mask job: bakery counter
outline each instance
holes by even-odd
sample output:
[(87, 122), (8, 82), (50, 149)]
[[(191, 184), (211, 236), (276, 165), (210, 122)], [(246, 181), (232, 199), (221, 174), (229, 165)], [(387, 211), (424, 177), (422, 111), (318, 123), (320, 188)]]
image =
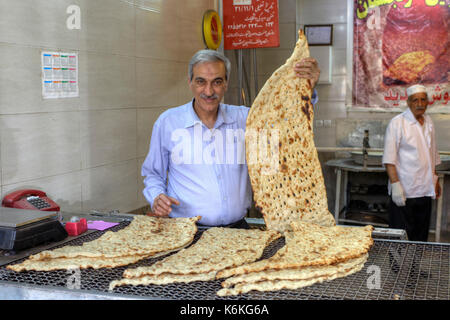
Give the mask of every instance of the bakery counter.
[[(68, 245), (73, 245), (80, 244), (91, 239), (96, 238), (108, 230), (101, 231), (89, 229), (87, 231), (77, 236), (69, 236), (65, 239), (60, 241), (44, 244), (16, 252), (12, 251), (0, 250), (0, 300), (10, 299), (15, 300), (65, 299), (69, 300), (126, 299), (135, 299), (138, 297), (128, 297), (125, 295), (118, 295), (96, 290), (83, 290), (77, 289), (76, 276), (76, 272), (62, 271), (55, 278), (53, 273), (47, 273), (48, 277), (43, 280), (38, 280), (40, 275), (47, 274), (44, 272), (30, 272), (24, 277), (19, 273), (7, 270), (6, 266), (11, 263), (22, 261), (29, 256), (43, 251)], [(93, 211), (92, 213), (80, 213), (60, 212), (61, 221), (65, 222), (70, 221), (74, 216), (80, 219), (84, 218), (89, 221), (101, 221), (117, 223), (128, 222), (133, 219), (133, 215), (125, 213), (109, 212), (106, 213)], [(66, 285), (61, 285), (66, 281)]]
[[(320, 283), (294, 290), (282, 290), (263, 292), (253, 291), (237, 296), (218, 297), (216, 293), (221, 289), (222, 279), (210, 281), (198, 281), (187, 283), (175, 283), (164, 285), (126, 285), (117, 287), (110, 291), (109, 286), (111, 281), (121, 279), (125, 269), (151, 265), (173, 253), (169, 253), (161, 257), (143, 259), (131, 265), (112, 268), (17, 272), (7, 269), (5, 265), (0, 266), (0, 299), (73, 299), (106, 300), (110, 299), (193, 300), (301, 300), (342, 299), (346, 300), (411, 299), (450, 299), (449, 276), (450, 254), (450, 244), (436, 243), (425, 243), (379, 238), (373, 233), (374, 243), (369, 252), (369, 257), (362, 270), (346, 277)], [(105, 231), (93, 231), (72, 239), (55, 247), (67, 245), (79, 245), (100, 237)], [(279, 238), (268, 245), (262, 255), (261, 259), (268, 258), (284, 246), (284, 238)], [(128, 218), (120, 221), (118, 225), (108, 230), (117, 231), (126, 227), (130, 222)], [(412, 270), (420, 270), (426, 277), (416, 277)], [(204, 231), (198, 229), (193, 244), (199, 239)], [(11, 263), (19, 263), (26, 258), (21, 258)], [(251, 219), (250, 224), (261, 222)]]
[[(80, 237), (85, 236), (98, 230), (89, 229), (84, 233), (77, 236), (69, 236), (63, 240), (46, 244), (39, 245), (31, 248), (22, 250), (18, 252), (10, 251), (0, 250), (0, 266), (7, 264), (11, 262), (45, 250), (50, 249), (54, 247), (63, 245)], [(60, 220), (63, 222), (69, 222), (72, 218), (76, 218), (80, 219), (84, 218), (88, 221), (97, 221), (119, 223), (123, 221), (131, 221), (133, 216), (133, 215), (126, 213), (108, 212), (106, 213), (95, 211), (92, 213), (80, 213), (60, 212)]]

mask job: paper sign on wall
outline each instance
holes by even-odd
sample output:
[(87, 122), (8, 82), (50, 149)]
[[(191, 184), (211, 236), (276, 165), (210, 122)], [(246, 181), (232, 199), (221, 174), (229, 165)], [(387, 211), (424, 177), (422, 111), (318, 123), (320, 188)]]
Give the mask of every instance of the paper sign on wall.
[(79, 97), (78, 74), (78, 57), (77, 53), (51, 52), (42, 52), (41, 55), (42, 81), (42, 94), (44, 99), (60, 98)]
[(278, 0), (223, 0), (223, 17), (224, 25), (223, 29), (224, 37), (224, 46), (225, 50), (272, 47), (278, 47), (280, 42), (279, 35)]

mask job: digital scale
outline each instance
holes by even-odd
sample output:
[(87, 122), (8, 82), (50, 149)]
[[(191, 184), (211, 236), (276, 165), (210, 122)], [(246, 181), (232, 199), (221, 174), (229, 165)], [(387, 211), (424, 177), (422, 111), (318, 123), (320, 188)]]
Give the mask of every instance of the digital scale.
[(0, 207), (0, 249), (18, 251), (25, 249), (34, 247), (45, 243), (63, 240), (69, 235), (64, 227), (58, 219), (58, 212), (20, 209), (4, 207)]

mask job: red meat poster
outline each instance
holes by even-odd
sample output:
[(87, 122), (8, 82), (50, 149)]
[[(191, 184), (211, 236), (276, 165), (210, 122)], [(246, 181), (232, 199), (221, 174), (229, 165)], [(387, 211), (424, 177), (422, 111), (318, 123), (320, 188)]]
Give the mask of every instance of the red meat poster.
[(437, 111), (449, 112), (450, 46), (449, 36), (450, 26), (450, 0), (354, 0), (353, 82), (352, 93), (352, 106), (370, 109), (381, 108), (385, 110), (406, 107), (406, 88), (411, 85), (419, 83), (427, 86), (431, 108)]
[(223, 0), (223, 19), (224, 49), (228, 50), (269, 47), (279, 47), (279, 29), (278, 0)]

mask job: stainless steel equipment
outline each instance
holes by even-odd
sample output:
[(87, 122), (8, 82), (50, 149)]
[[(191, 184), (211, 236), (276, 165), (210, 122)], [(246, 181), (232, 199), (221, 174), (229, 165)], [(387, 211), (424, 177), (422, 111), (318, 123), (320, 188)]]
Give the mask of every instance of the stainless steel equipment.
[(0, 227), (12, 227), (16, 228), (19, 227), (36, 222), (42, 221), (48, 219), (56, 219), (58, 216), (57, 212), (50, 212), (35, 210), (29, 210), (10, 208), (4, 207), (0, 207)]
[(58, 212), (19, 209), (6, 207), (0, 207), (0, 249), (9, 250), (21, 250), (36, 246), (46, 242), (57, 241), (67, 238), (67, 232), (58, 220)]
[(367, 166), (382, 166), (382, 160), (383, 152), (371, 151), (366, 151), (366, 155), (365, 156), (363, 151), (352, 151), (351, 153), (351, 157), (356, 164), (362, 165), (366, 164), (367, 165), (363, 168), (367, 168)]
[[(374, 244), (369, 253), (369, 258), (362, 270), (352, 275), (296, 290), (284, 290), (269, 292), (252, 292), (239, 296), (219, 297), (215, 294), (221, 287), (221, 281), (200, 281), (184, 284), (126, 286), (118, 287), (112, 292), (108, 291), (109, 282), (122, 277), (123, 271), (127, 268), (150, 265), (164, 258), (144, 259), (133, 265), (109, 269), (84, 269), (80, 271), (80, 290), (67, 289), (67, 280), (70, 275), (66, 270), (47, 272), (26, 272), (18, 273), (8, 270), (4, 266), (0, 267), (0, 298), (3, 289), (12, 288), (18, 292), (21, 287), (28, 292), (38, 292), (58, 294), (61, 299), (65, 296), (83, 298), (88, 295), (105, 299), (121, 299), (133, 297), (137, 299), (175, 299), (198, 300), (221, 299), (298, 299), (302, 300), (313, 299), (360, 299), (364, 300), (395, 299), (437, 299), (450, 300), (449, 270), (450, 266), (450, 244), (434, 243), (422, 243), (381, 239), (375, 239)], [(284, 245), (284, 237), (271, 243), (263, 254), (263, 258), (268, 258)], [(100, 231), (78, 237), (67, 244), (80, 245), (84, 242), (93, 240), (104, 233)], [(128, 225), (129, 221), (124, 221), (110, 231), (115, 231)], [(394, 260), (390, 258), (389, 252), (395, 252)], [(198, 240), (202, 232), (198, 232), (194, 241)], [(372, 282), (377, 275), (379, 281)], [(22, 262), (22, 258), (12, 263)]]

